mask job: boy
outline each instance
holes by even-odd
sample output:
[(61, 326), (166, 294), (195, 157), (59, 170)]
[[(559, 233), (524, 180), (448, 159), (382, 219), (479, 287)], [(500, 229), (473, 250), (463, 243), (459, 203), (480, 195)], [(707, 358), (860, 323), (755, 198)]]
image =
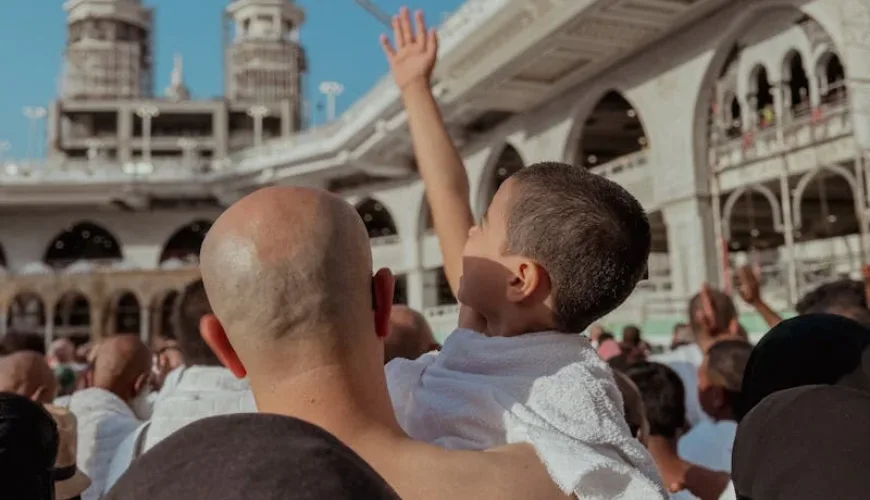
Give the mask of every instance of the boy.
[(415, 153), (440, 242), (447, 278), (462, 305), (459, 328), (447, 339), (440, 354), (429, 354), (415, 361), (395, 360), (386, 367), (389, 387), (400, 424), (411, 437), (455, 449), (485, 449), (509, 443), (531, 442), (559, 488), (580, 498), (663, 498), (664, 492), (651, 458), (629, 431), (622, 413), (622, 401), (611, 372), (580, 332), (625, 301), (643, 274), (650, 249), (650, 227), (641, 205), (620, 186), (583, 169), (557, 163), (543, 163), (520, 171), (501, 185), (479, 227), (473, 224), (467, 176), (460, 157), (447, 132), (429, 85), (437, 54), (436, 32), (427, 31), (420, 12), (413, 30), (407, 8), (393, 19), (396, 48), (383, 36), (382, 43), (407, 111)]

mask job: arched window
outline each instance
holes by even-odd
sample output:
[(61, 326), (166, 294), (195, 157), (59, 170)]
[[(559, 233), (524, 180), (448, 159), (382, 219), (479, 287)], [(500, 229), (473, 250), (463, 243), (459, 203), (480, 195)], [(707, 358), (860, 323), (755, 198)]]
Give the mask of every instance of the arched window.
[(211, 222), (203, 220), (199, 220), (189, 224), (178, 230), (168, 239), (164, 246), (160, 256), (160, 264), (172, 260), (194, 264), (198, 263), (198, 258), (203, 241), (207, 233), (211, 226)]
[(51, 242), (45, 253), (43, 261), (48, 265), (56, 269), (64, 268), (76, 261), (113, 261), (124, 260), (119, 242), (109, 231), (98, 225), (88, 222), (82, 222), (67, 228)]
[(775, 123), (774, 97), (772, 93), (772, 87), (768, 78), (766, 68), (759, 66), (754, 70), (753, 83), (754, 91), (749, 100), (755, 103), (754, 110), (757, 117), (759, 128), (765, 128), (771, 126)]
[(54, 332), (56, 336), (81, 338), (90, 337), (91, 329), (90, 303), (84, 295), (76, 291), (72, 291), (64, 294), (55, 306), (54, 323)]
[(45, 327), (46, 321), (46, 311), (44, 302), (39, 296), (33, 293), (21, 293), (13, 298), (10, 304), (7, 314), (7, 324), (10, 329), (30, 333), (42, 333)]
[(832, 104), (842, 102), (847, 97), (847, 92), (845, 70), (839, 57), (834, 52), (828, 52), (822, 59), (820, 81), (821, 79), (822, 101), (825, 104)]
[(726, 134), (729, 139), (739, 138), (742, 134), (742, 111), (738, 98), (732, 94), (726, 102), (728, 105), (726, 116), (727, 120), (726, 127)]
[(397, 235), (397, 228), (392, 216), (383, 204), (371, 198), (366, 198), (358, 204), (356, 208), (366, 227), (370, 238), (377, 238)]
[(517, 150), (513, 146), (506, 144), (502, 150), (487, 178), (483, 186), (483, 199), (486, 203), (481, 208), (481, 213), (485, 212), (502, 183), (512, 175), (520, 170), (525, 166), (522, 158)]
[(635, 108), (618, 91), (610, 91), (601, 98), (585, 121), (581, 132), (579, 153), (576, 163), (590, 169), (607, 163), (619, 158), (642, 150), (648, 146), (648, 140), (639, 115)]
[(786, 71), (788, 78), (786, 89), (786, 103), (789, 107), (793, 117), (804, 115), (810, 111), (809, 88), (809, 81), (804, 67), (802, 58), (800, 54), (796, 52), (792, 52), (786, 61), (787, 66)]
[(115, 307), (115, 333), (122, 334), (139, 334), (141, 325), (141, 310), (139, 302), (135, 295), (130, 291), (118, 297)]
[(173, 318), (175, 307), (175, 302), (177, 301), (179, 294), (175, 290), (170, 291), (164, 296), (159, 305), (160, 309), (160, 330), (157, 334), (166, 339), (176, 339), (173, 323)]

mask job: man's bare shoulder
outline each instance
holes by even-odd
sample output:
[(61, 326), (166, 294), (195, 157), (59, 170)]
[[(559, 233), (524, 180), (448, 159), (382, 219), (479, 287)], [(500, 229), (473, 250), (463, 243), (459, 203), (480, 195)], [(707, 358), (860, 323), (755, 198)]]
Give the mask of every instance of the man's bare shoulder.
[(531, 445), (517, 444), (483, 452), (475, 451), (451, 451), (425, 445), (415, 450), (427, 465), (427, 473), (421, 477), (421, 481), (430, 481), (438, 477), (436, 498), (497, 498), (501, 500), (559, 500), (572, 499), (574, 495), (566, 495), (554, 483)]

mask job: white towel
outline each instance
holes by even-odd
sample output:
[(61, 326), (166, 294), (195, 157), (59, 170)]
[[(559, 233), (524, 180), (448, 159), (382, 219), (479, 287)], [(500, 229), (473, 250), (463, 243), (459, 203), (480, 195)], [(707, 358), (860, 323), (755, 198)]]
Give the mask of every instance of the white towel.
[(567, 494), (572, 492), (582, 499), (661, 499), (667, 498), (652, 458), (642, 445), (631, 436), (623, 415), (622, 398), (607, 364), (599, 358), (584, 336), (550, 332), (533, 333), (511, 338), (488, 337), (469, 330), (458, 329), (448, 337), (440, 354), (430, 353), (414, 361), (398, 359), (388, 363), (386, 370), (391, 397), (401, 426), (412, 438), (452, 449), (481, 450), (521, 442), (532, 443), (556, 484)]

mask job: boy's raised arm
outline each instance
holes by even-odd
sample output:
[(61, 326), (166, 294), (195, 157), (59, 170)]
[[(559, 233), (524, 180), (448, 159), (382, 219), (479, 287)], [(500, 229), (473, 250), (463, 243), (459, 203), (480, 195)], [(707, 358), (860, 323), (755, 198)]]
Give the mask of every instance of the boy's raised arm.
[(412, 27), (409, 10), (403, 7), (398, 15), (393, 18), (395, 48), (387, 36), (382, 36), (381, 42), (389, 62), (392, 74), (401, 92), (407, 115), (420, 176), (423, 180), (434, 226), (439, 238), (444, 264), (445, 273), (454, 295), (458, 293), (459, 281), (462, 271), (462, 254), (469, 230), (473, 225), (468, 178), (461, 158), (447, 131), (430, 86), (431, 75), (437, 59), (438, 41), (435, 31), (426, 29), (422, 12), (415, 13), (416, 27)]

